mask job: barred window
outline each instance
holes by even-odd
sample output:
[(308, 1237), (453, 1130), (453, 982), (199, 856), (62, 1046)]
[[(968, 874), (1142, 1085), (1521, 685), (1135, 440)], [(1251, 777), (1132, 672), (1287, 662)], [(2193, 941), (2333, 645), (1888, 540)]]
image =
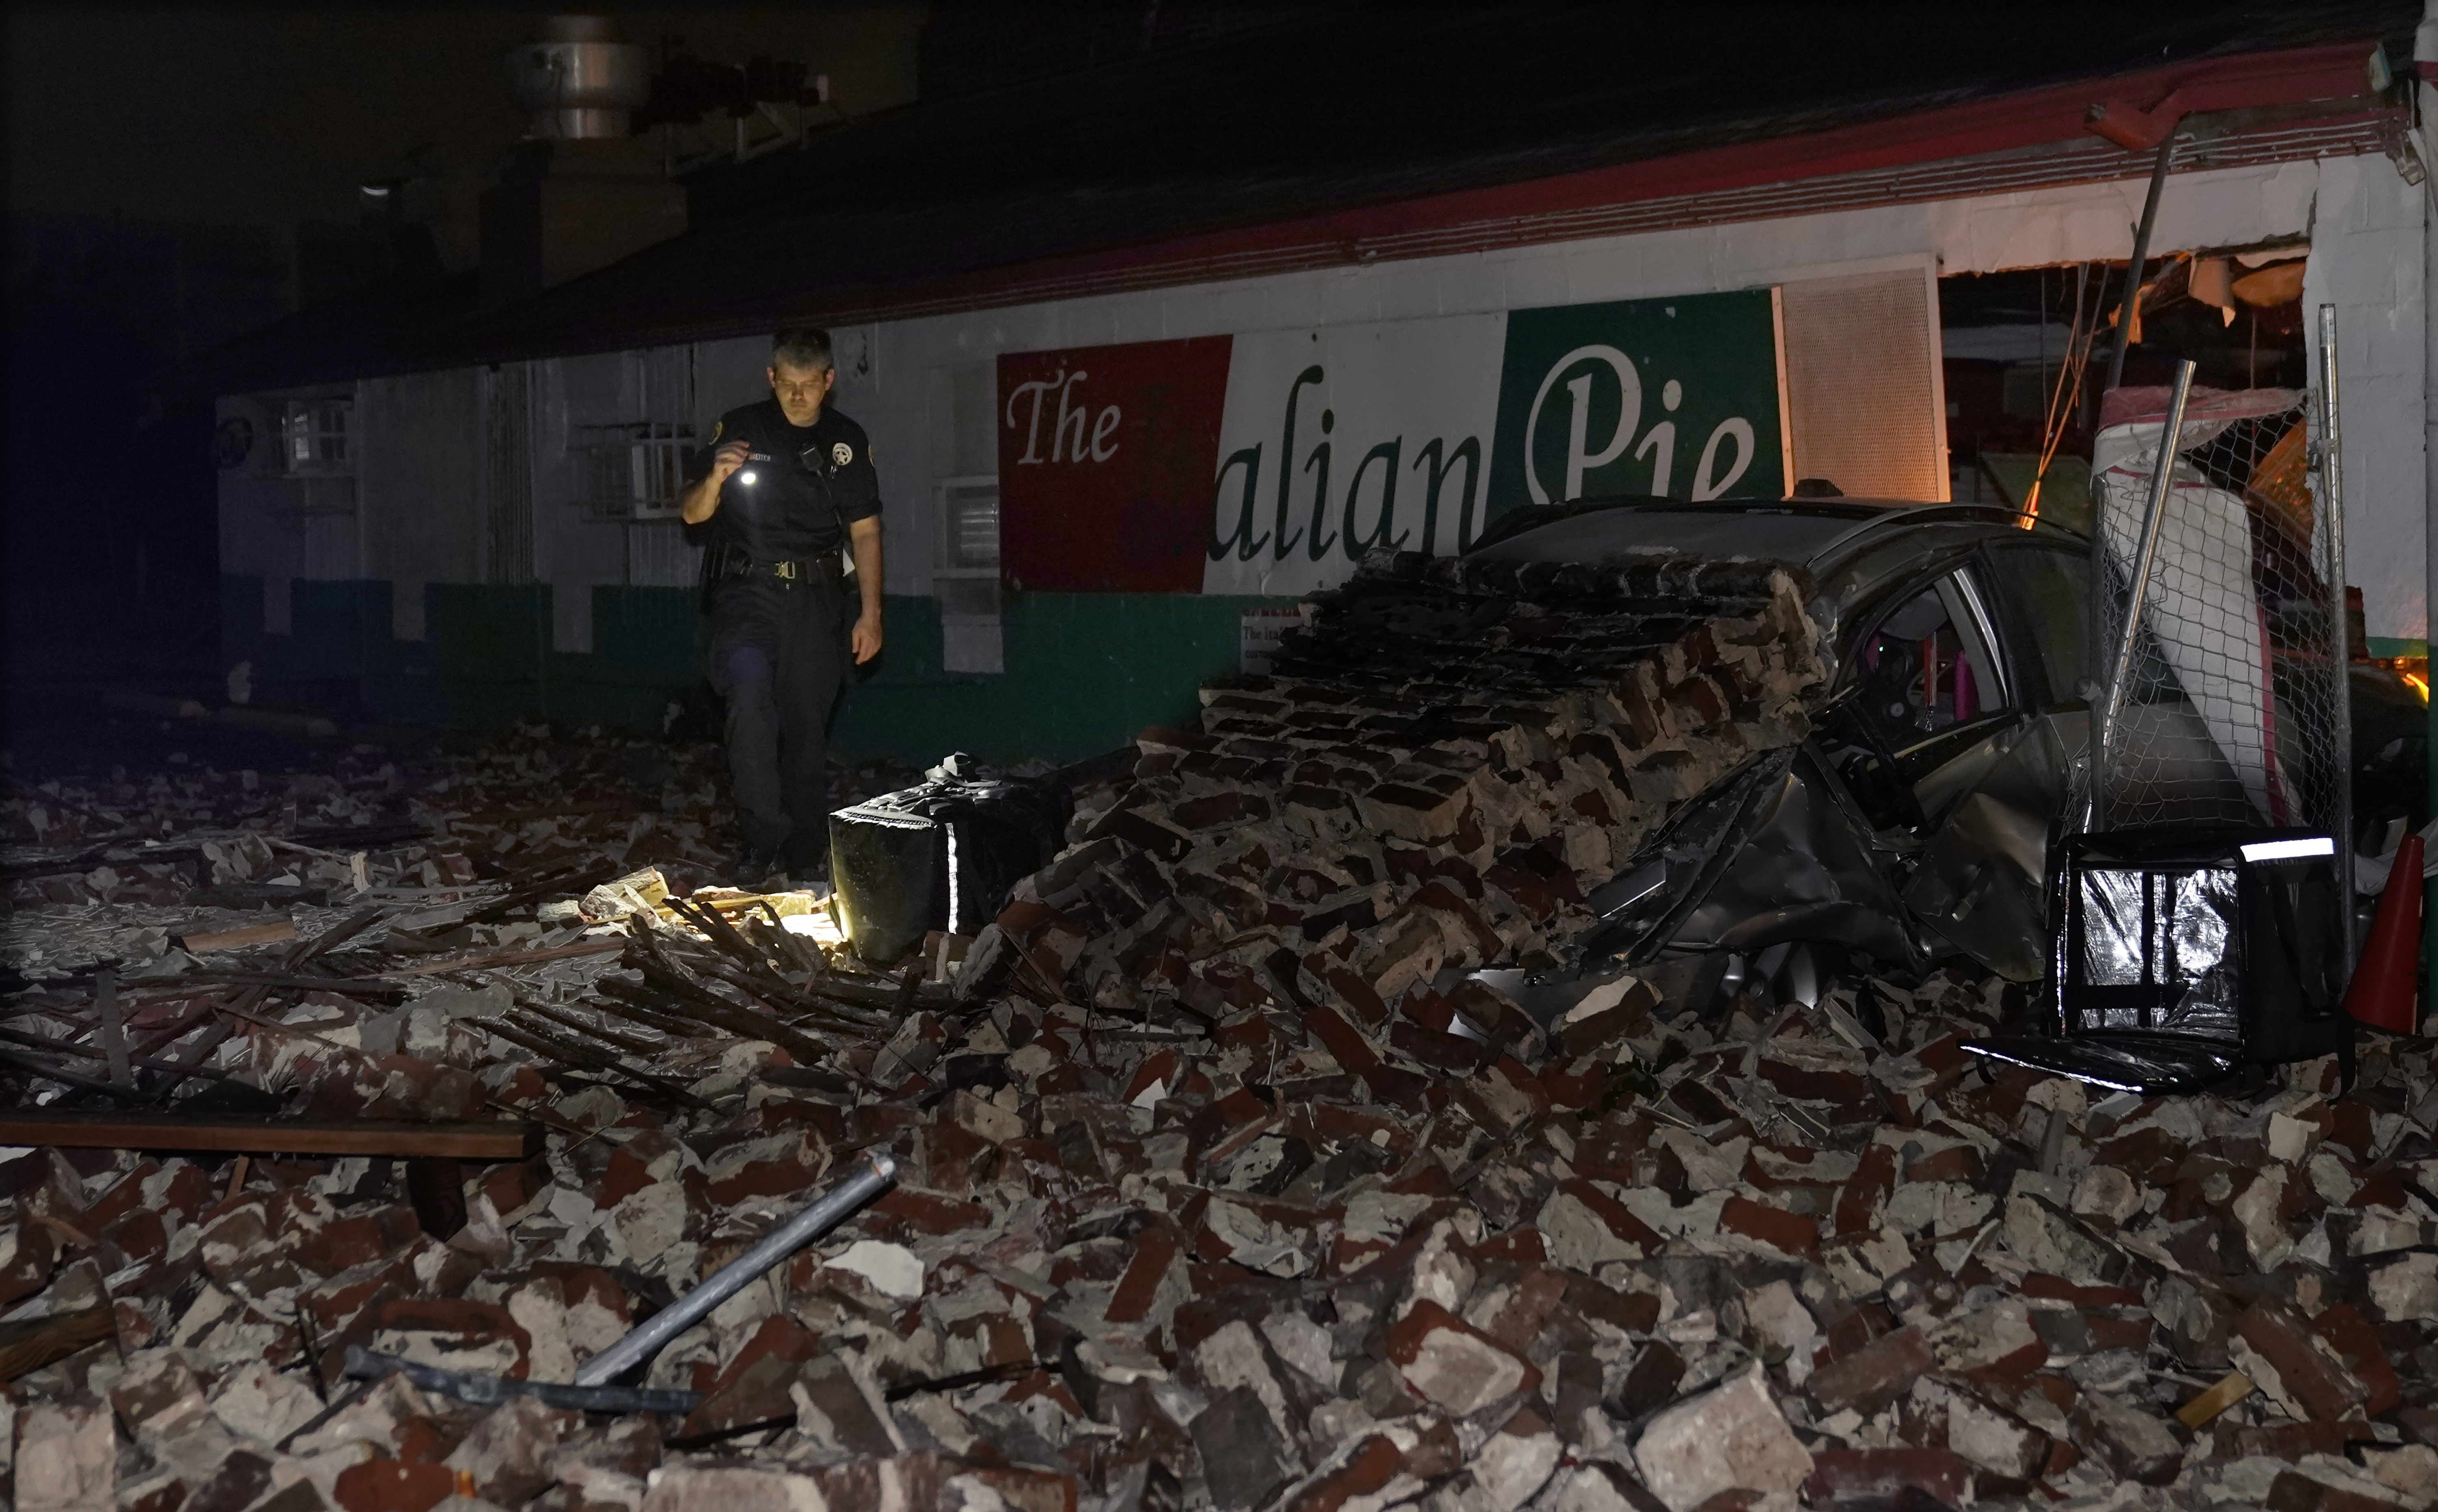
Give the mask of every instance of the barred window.
[(347, 398), (290, 399), (284, 406), (281, 418), (281, 453), (284, 471), (290, 475), (308, 476), (351, 475), (354, 464), (351, 431), (352, 400)]

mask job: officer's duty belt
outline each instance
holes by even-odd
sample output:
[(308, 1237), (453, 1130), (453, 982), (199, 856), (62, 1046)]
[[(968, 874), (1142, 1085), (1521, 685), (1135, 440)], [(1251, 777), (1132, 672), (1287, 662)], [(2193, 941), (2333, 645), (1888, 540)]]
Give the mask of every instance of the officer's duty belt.
[(787, 581), (805, 579), (835, 583), (843, 576), (843, 565), (835, 552), (822, 553), (807, 558), (760, 558), (735, 546), (728, 546), (716, 555), (713, 574), (718, 578), (748, 577), (773, 577)]

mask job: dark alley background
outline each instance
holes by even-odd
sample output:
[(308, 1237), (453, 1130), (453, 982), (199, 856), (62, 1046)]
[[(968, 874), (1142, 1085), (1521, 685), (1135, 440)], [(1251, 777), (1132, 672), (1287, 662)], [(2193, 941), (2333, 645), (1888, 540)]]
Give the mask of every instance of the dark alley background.
[[(177, 364), (304, 307), (381, 284), (410, 285), (470, 269), (478, 252), (481, 192), (526, 126), (505, 85), (504, 54), (534, 35), (540, 8), (499, 6), (73, 6), (35, 3), (6, 8), (9, 255), (5, 584), (0, 696), (12, 749), (71, 740), (97, 686), (170, 694), (217, 692), (221, 682), (212, 396), (175, 385)], [(829, 80), (829, 102), (814, 125), (844, 124), (913, 99), (923, 5), (852, 2), (819, 6), (622, 6), (615, 16), (626, 40), (734, 65), (759, 56), (799, 61)]]

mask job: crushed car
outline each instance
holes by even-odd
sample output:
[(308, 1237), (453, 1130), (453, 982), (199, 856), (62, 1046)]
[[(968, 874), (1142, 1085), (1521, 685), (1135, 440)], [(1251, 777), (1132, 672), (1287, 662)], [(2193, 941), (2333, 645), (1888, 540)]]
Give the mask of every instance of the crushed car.
[[(2047, 970), (2051, 853), (2090, 742), (2094, 681), (2092, 540), (2084, 533), (1993, 506), (1885, 503), (1842, 499), (1759, 502), (1612, 500), (1511, 512), (1494, 525), (1472, 554), (1514, 562), (1581, 563), (1664, 554), (1693, 562), (1776, 563), (1805, 581), (1829, 677), (1809, 737), (1792, 747), (1759, 753), (1676, 812), (1587, 902), (1598, 918), (1555, 966), (1482, 973), (1544, 1022), (1553, 1022), (1596, 985), (1629, 971), (1696, 1005), (1749, 992), (1780, 1003), (1814, 1003), (1827, 982), (1862, 973), (1912, 981), (1938, 961), (1962, 957), (2014, 983), (2040, 982)], [(2356, 780), (2370, 828), (2421, 820), (2412, 804), (2427, 712), (2413, 692), (2382, 666), (2354, 666)], [(2143, 781), (2182, 789), (2232, 787), (2224, 758), (2187, 708), (2146, 763)]]

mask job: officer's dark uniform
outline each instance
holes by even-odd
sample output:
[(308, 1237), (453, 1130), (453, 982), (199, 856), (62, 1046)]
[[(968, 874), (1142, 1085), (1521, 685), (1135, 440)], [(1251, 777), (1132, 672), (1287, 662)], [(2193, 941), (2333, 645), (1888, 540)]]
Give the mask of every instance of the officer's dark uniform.
[(826, 730), (852, 663), (849, 639), (860, 604), (839, 554), (847, 524), (880, 513), (877, 481), (863, 428), (826, 404), (812, 427), (792, 427), (775, 398), (728, 412), (689, 469), (689, 483), (707, 477), (717, 447), (742, 438), (755, 455), (725, 482), (716, 514), (687, 530), (688, 540), (704, 548), (704, 592), (711, 631), (710, 677), (726, 701), (726, 742), (732, 779), (750, 850), (778, 857), (792, 873), (812, 870), (826, 853)]

